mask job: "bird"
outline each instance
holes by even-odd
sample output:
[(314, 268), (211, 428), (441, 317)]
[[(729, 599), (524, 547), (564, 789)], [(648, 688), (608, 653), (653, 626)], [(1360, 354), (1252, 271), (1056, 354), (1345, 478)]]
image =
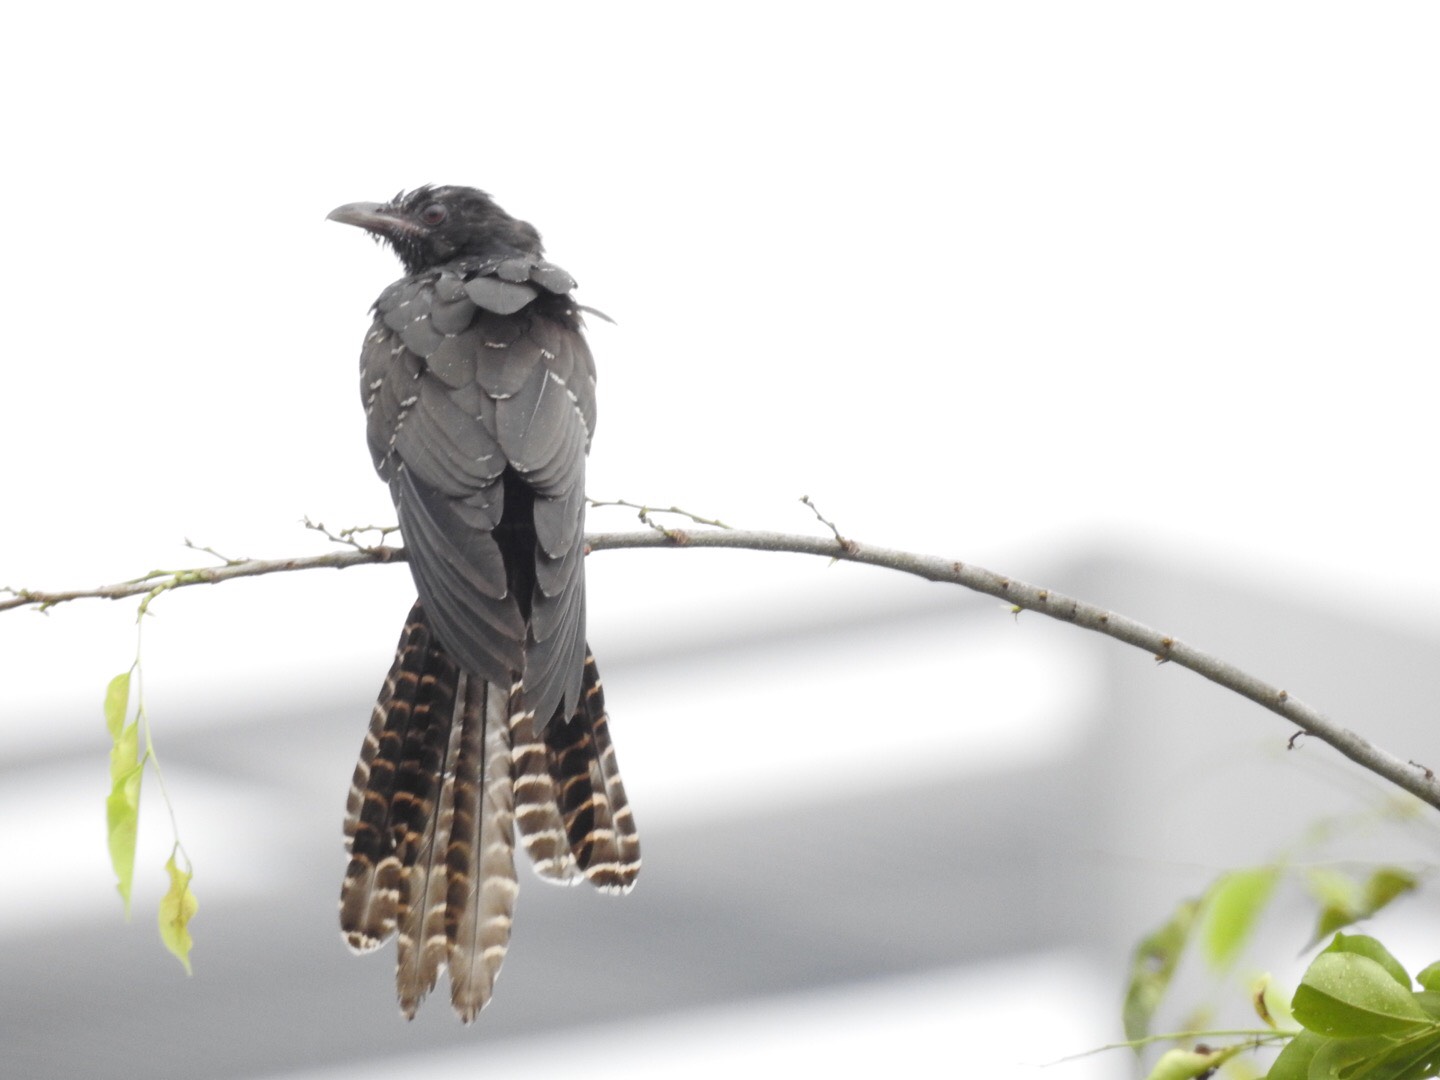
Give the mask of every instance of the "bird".
[(640, 869), (639, 840), (612, 744), (599, 672), (587, 643), (584, 573), (585, 464), (596, 419), (595, 369), (571, 275), (545, 258), (540, 233), (475, 187), (426, 185), (381, 203), (361, 202), (338, 206), (327, 218), (362, 229), (397, 254), (405, 273), (377, 298), (359, 362), (368, 443), (375, 469), (389, 487), (417, 594), (377, 700), (349, 791), (344, 824), (348, 860), (339, 905), (345, 943), (363, 954), (396, 937), (396, 990), (401, 1012), (410, 1019), (447, 970), (453, 1008), (468, 1025), (489, 1001), (506, 952), (518, 888), (514, 852), (517, 833), (539, 878), (564, 885), (587, 881), (604, 892), (629, 892)]

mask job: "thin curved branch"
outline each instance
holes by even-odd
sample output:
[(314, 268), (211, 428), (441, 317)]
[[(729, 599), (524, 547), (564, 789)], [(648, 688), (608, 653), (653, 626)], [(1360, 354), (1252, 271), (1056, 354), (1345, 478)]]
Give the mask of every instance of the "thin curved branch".
[[(1280, 687), (1271, 685), (1225, 661), (1127, 617), (1051, 590), (955, 560), (868, 545), (843, 537), (823, 537), (742, 530), (652, 531), (592, 534), (586, 538), (589, 551), (649, 548), (719, 548), (803, 554), (888, 568), (933, 581), (956, 584), (1058, 620), (1071, 623), (1146, 650), (1159, 661), (1177, 664), (1282, 716), (1367, 769), (1440, 810), (1440, 782), (1429, 769), (1406, 762), (1332, 720)], [(406, 560), (404, 549), (381, 546), (292, 559), (235, 561), (211, 568), (153, 572), (144, 578), (88, 590), (49, 592), (11, 589), (9, 599), (0, 599), (0, 611), (26, 606), (44, 609), (59, 603), (86, 598), (152, 597), (170, 589), (275, 573)]]
[(214, 584), (234, 579), (285, 572), (324, 568), (342, 569), (358, 565), (407, 560), (403, 549), (381, 546), (333, 552), (321, 555), (271, 560), (235, 560), (213, 567), (152, 571), (140, 578), (95, 588), (58, 591), (0, 588), (0, 593), (9, 593), (8, 598), (0, 599), (0, 611), (30, 606), (42, 611), (61, 603), (82, 599), (121, 599), (137, 596), (152, 597), (173, 589), (195, 585)]
[(933, 581), (951, 583), (1007, 601), (1015, 606), (1100, 633), (1148, 651), (1159, 661), (1177, 664), (1280, 715), (1365, 768), (1440, 810), (1440, 783), (1430, 770), (1411, 765), (1329, 718), (1284, 689), (1270, 684), (1227, 662), (1135, 620), (1054, 591), (955, 560), (866, 545), (847, 538), (839, 539), (757, 532), (599, 534), (587, 538), (591, 551), (616, 548), (689, 546), (801, 553), (889, 568)]

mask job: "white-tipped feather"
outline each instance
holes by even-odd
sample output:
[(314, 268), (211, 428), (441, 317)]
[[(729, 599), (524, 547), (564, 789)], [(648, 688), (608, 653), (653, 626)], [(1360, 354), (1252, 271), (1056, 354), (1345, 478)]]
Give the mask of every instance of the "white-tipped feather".
[(607, 850), (613, 861), (610, 866), (592, 865), (586, 874), (595, 886), (605, 892), (626, 893), (633, 888), (641, 866), (640, 848), (638, 834), (608, 730), (608, 719), (603, 712), (591, 731), (595, 755), (592, 760), (591, 772), (597, 798), (603, 793), (607, 804), (611, 838)]
[(550, 770), (547, 749), (542, 739), (536, 736), (533, 710), (516, 710), (510, 721), (512, 748), (512, 773), (514, 784), (514, 812), (516, 828), (536, 874), (543, 880), (556, 884), (570, 886), (584, 880), (567, 839), (565, 825), (558, 808), (556, 784)]

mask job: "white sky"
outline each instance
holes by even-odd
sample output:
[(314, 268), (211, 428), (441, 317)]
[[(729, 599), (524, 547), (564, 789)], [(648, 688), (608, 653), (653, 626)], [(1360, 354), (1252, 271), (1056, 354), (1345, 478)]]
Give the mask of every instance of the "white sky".
[[(0, 583), (37, 587), (86, 585), (196, 561), (181, 538), (256, 557), (320, 550), (297, 523), (305, 513), (337, 526), (392, 519), (365, 449), (355, 366), (371, 300), (398, 272), (392, 256), (323, 217), (334, 206), (430, 181), (477, 184), (543, 231), (550, 254), (619, 325), (594, 327), (601, 417), (589, 475), (592, 495), (679, 504), (750, 527), (808, 530), (807, 493), (851, 535), (1036, 576), (1070, 550), (1105, 539), (1216, 561), (1405, 614), (1440, 599), (1434, 486), (1440, 277), (1440, 8), (1428, 3), (486, 4), (26, 5), (7, 16), (1, 278), (7, 322), (0, 443)], [(308, 669), (382, 670), (410, 589), (400, 569), (262, 582), (167, 598), (146, 634), (148, 677), (238, 695), (252, 678), (297, 679)], [(811, 604), (838, 588), (823, 563), (686, 555), (592, 559), (592, 638), (664, 636), (668, 620), (745, 624), (783, 595)], [(129, 605), (0, 616), (9, 722), (95, 708), (100, 688), (132, 653)]]

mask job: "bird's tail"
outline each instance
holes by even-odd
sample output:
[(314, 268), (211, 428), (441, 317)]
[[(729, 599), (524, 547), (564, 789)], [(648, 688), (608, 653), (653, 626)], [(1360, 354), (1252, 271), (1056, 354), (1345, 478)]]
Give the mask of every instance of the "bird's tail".
[(403, 1014), (410, 1018), (447, 966), (455, 1009), (468, 1023), (488, 1001), (507, 948), (517, 887), (513, 854), (516, 825), (538, 873), (549, 881), (572, 882), (585, 878), (608, 892), (631, 888), (640, 865), (638, 841), (609, 737), (598, 672), (588, 656), (582, 700), (573, 716), (536, 733), (533, 713), (519, 710), (520, 686), (504, 687), (461, 673), (432, 633), (418, 602), (408, 618), (390, 671), (376, 703), (349, 794), (345, 827), (350, 858), (341, 892), (340, 923), (347, 943), (357, 951), (372, 951), (394, 932), (397, 937), (397, 992)]
[(605, 892), (626, 892), (633, 887), (640, 868), (639, 840), (610, 737), (601, 680), (593, 655), (587, 652), (581, 697), (574, 714), (566, 721), (557, 717), (537, 737), (533, 712), (513, 714), (511, 723), (515, 793), (515, 815), (525, 847), (540, 878), (561, 884), (573, 884), (583, 879)]

